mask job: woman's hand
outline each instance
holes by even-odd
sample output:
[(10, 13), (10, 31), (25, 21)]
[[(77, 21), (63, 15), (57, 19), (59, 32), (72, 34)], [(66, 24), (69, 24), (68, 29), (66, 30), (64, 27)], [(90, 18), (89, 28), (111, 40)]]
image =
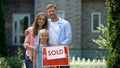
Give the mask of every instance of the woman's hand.
[(26, 29), (24, 32), (26, 36), (27, 35), (29, 34), (29, 30)]
[(27, 45), (27, 49), (32, 50), (33, 50), (33, 46), (31, 45)]

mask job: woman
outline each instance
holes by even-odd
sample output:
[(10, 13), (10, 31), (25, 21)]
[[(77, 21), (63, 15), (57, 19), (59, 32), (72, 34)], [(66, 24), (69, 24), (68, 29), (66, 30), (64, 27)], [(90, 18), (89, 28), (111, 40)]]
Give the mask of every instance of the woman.
[(24, 44), (23, 45), (26, 50), (26, 58), (25, 56), (26, 61), (25, 59), (26, 68), (32, 68), (33, 64), (32, 66), (32, 62), (36, 62), (34, 61), (33, 60), (33, 50), (32, 49), (35, 44), (39, 44), (39, 37), (38, 36), (39, 30), (43, 29), (47, 29), (48, 24), (47, 21), (47, 17), (45, 13), (41, 12), (42, 13), (38, 13), (37, 16), (36, 16), (32, 26), (30, 27), (26, 30), (28, 33), (25, 38)]

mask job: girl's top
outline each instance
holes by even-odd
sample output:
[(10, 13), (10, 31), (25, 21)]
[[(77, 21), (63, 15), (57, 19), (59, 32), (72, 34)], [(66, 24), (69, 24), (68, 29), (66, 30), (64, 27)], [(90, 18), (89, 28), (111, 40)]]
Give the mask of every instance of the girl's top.
[(42, 48), (47, 47), (43, 45), (40, 45), (42, 46), (36, 45), (33, 47), (36, 53), (36, 68), (51, 68), (49, 67), (42, 67)]

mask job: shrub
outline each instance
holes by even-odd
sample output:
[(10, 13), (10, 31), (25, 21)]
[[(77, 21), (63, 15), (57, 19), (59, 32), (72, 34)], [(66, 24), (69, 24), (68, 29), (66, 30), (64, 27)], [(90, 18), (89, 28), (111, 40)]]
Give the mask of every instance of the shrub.
[(7, 57), (0, 57), (0, 68), (22, 68), (23, 62), (21, 58), (22, 54), (22, 50), (19, 48), (18, 47), (17, 56)]
[(8, 59), (7, 57), (8, 66), (9, 64), (10, 68), (22, 68), (23, 63), (21, 59), (20, 61), (20, 58), (16, 57), (9, 57)]
[(1, 57), (0, 58), (0, 68), (9, 68), (9, 66), (5, 58)]

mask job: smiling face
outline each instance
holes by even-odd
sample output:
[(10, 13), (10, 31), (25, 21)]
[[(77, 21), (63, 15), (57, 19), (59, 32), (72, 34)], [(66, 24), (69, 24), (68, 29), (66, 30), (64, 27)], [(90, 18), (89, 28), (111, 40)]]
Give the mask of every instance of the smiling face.
[(57, 16), (57, 10), (53, 7), (47, 9), (48, 16), (52, 19), (56, 18)]
[(46, 6), (48, 16), (50, 17), (52, 21), (56, 21), (58, 19), (57, 16), (57, 9), (55, 4), (48, 4), (47, 7)]
[(45, 29), (41, 29), (40, 31), (40, 35), (39, 35), (41, 43), (42, 42), (47, 42), (48, 38), (48, 31)]
[(38, 20), (38, 26), (41, 28), (45, 23), (46, 19), (45, 15), (39, 15)]
[(42, 28), (46, 29), (48, 25), (47, 19), (47, 15), (43, 12), (41, 12), (37, 14), (35, 18), (34, 22), (32, 26), (33, 26), (33, 34), (34, 38), (38, 33), (39, 28), (40, 29), (44, 29)]

